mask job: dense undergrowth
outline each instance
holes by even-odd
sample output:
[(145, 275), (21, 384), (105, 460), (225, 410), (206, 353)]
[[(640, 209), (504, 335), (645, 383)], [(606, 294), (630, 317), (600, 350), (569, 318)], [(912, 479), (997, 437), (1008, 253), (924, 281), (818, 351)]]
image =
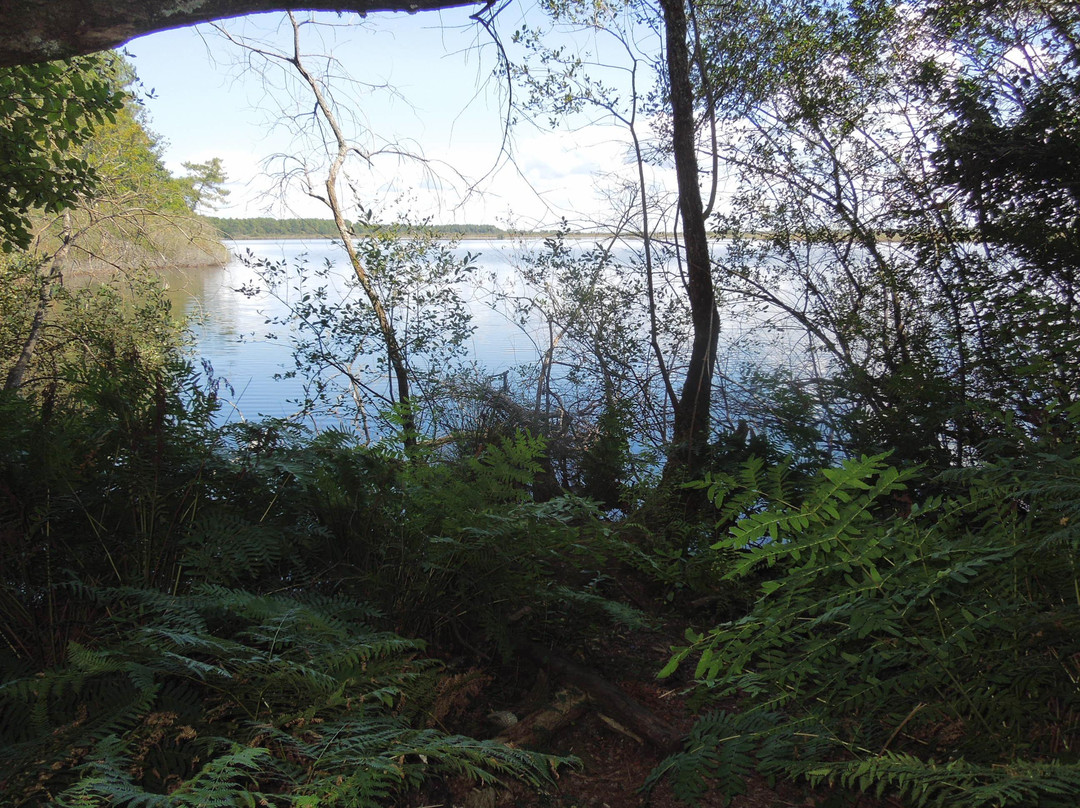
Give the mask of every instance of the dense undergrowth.
[(429, 642), (443, 653), (511, 654), (507, 615), (527, 603), (516, 619), (520, 631), (540, 625), (573, 604), (580, 616), (608, 604), (583, 584), (561, 589), (555, 565), (585, 569), (600, 557), (609, 538), (592, 504), (570, 497), (535, 503), (529, 489), (544, 442), (518, 432), (458, 461), (402, 457), (333, 431), (315, 437), (285, 423), (215, 427), (215, 394), (201, 387), (167, 332), (147, 327), (165, 312), (149, 308), (123, 341), (106, 328), (96, 333), (107, 362), (62, 364), (64, 381), (2, 398), (0, 424), (3, 491), (0, 600), (3, 683), (0, 687), (0, 789), (9, 805), (385, 805), (429, 778), (453, 773), (481, 782), (510, 777), (541, 789), (564, 761), (456, 734), (446, 728), (468, 694), (470, 678), (425, 654)]
[(674, 594), (705, 592), (745, 608), (731, 621), (693, 631), (668, 668), (694, 663), (701, 717), (680, 751), (655, 771), (647, 787), (666, 777), (691, 804), (709, 789), (734, 795), (750, 771), (897, 797), (906, 805), (1065, 806), (1080, 785), (1077, 761), (1080, 600), (1075, 559), (1080, 498), (1075, 411), (1058, 412), (1044, 434), (1016, 430), (977, 466), (935, 476), (891, 467), (886, 456), (866, 457), (815, 474), (729, 451), (689, 493), (703, 493), (712, 506), (661, 522), (654, 494), (651, 532), (632, 518), (613, 525), (588, 501), (569, 495), (538, 502), (532, 487), (545, 448), (542, 438), (511, 431), (462, 456), (431, 448), (410, 458), (333, 430), (316, 436), (282, 421), (216, 427), (214, 385), (200, 384), (161, 322), (168, 310), (149, 305), (96, 330), (88, 330), (104, 363), (57, 362), (64, 381), (2, 399), (2, 464), (0, 789), (10, 805), (387, 805), (432, 777), (515, 778), (543, 790), (561, 760), (454, 733), (454, 715), (473, 692), (464, 666), (447, 667), (430, 653), (492, 663), (513, 656), (517, 634), (567, 638), (607, 619), (632, 624), (642, 616), (603, 595), (602, 580), (620, 563)]
[(748, 615), (702, 632), (691, 632), (663, 674), (693, 661), (702, 703), (737, 696), (738, 711), (705, 712), (680, 752), (653, 774), (672, 777), (678, 794), (694, 803), (712, 779), (735, 794), (750, 771), (897, 797), (910, 806), (1070, 806), (1080, 786), (1076, 751), (1080, 733), (1080, 583), (1076, 567), (1080, 497), (1080, 463), (1074, 438), (1078, 413), (1063, 414), (1064, 432), (1033, 437), (1015, 434), (1014, 454), (940, 477), (940, 493), (912, 504), (906, 492), (920, 472), (891, 468), (884, 457), (867, 457), (821, 472), (805, 497), (793, 498), (784, 479), (751, 460), (739, 473), (713, 475), (702, 484), (722, 514), (743, 516), (714, 550), (738, 552), (726, 575), (733, 580), (753, 574), (761, 580), (759, 595)]
[[(1080, 216), (1080, 16), (1072, 3), (804, 2), (630, 6), (632, 25), (573, 3), (546, 4), (555, 22), (615, 40), (631, 77), (651, 63), (660, 82), (619, 98), (579, 55), (524, 26), (500, 52), (526, 100), (512, 115), (600, 113), (628, 127), (639, 172), (606, 246), (573, 250), (560, 231), (506, 279), (491, 278), (494, 306), (520, 327), (539, 324), (538, 361), (496, 387), (465, 355), (472, 327), (460, 289), (479, 281), (471, 254), (459, 259), (436, 231), (417, 226), (336, 227), (366, 304), (330, 302), (327, 264), (287, 289), (284, 264), (257, 264), (266, 287), (286, 298), (305, 413), (346, 409), (358, 429), (400, 433), (372, 446), (345, 430), (314, 434), (286, 421), (216, 426), (218, 380), (189, 366), (162, 288), (135, 270), (85, 288), (64, 282), (72, 266), (147, 267), (199, 259), (207, 235), (194, 214), (224, 197), (222, 161), (185, 165), (189, 175), (172, 177), (136, 103), (133, 71), (115, 56), (4, 69), (0, 135), (0, 376), (0, 804), (16, 806), (380, 806), (423, 799), (446, 778), (518, 780), (556, 802), (550, 782), (569, 761), (470, 737), (484, 733), (464, 716), (479, 690), (539, 639), (573, 653), (617, 620), (630, 632), (658, 617), (693, 626), (660, 676), (680, 671), (699, 720), (642, 787), (646, 799), (663, 780), (686, 802), (727, 802), (752, 774), (811, 785), (824, 803), (1015, 808), (1073, 806), (1080, 791), (1080, 579), (1077, 572), (1080, 508)], [(296, 69), (304, 86), (294, 117), (334, 136), (326, 199), (343, 222), (335, 187), (350, 146), (335, 121), (332, 82), (305, 69), (296, 17), (292, 50), (246, 52)], [(638, 55), (637, 28), (660, 13), (672, 48)], [(646, 168), (676, 165), (680, 204), (646, 187)], [(645, 615), (614, 598), (631, 578), (654, 612)], [(713, 181), (707, 205), (694, 185)], [(326, 372), (346, 380), (334, 396)]]
[(487, 783), (508, 774), (539, 787), (546, 783), (558, 761), (489, 741), (479, 741), (434, 729), (436, 711), (447, 708), (438, 665), (422, 656), (424, 643), (370, 628), (372, 610), (343, 597), (310, 595), (258, 595), (212, 586), (196, 586), (185, 596), (141, 588), (96, 590), (93, 599), (110, 613), (88, 646), (72, 642), (66, 663), (39, 674), (9, 679), (3, 687), (5, 789), (15, 804), (181, 806), (281, 804), (304, 805), (382, 805), (431, 776), (453, 772)]
[[(897, 796), (910, 805), (1068, 805), (1080, 782), (1077, 760), (1080, 601), (1075, 564), (1080, 495), (1075, 411), (1057, 413), (1044, 433), (1014, 430), (977, 466), (935, 476), (870, 457), (811, 474), (745, 451), (718, 452), (714, 470), (685, 490), (706, 495), (710, 509), (649, 505), (653, 527), (605, 522), (592, 502), (568, 495), (538, 502), (532, 491), (545, 449), (542, 438), (508, 430), (464, 454), (422, 449), (410, 458), (332, 430), (317, 436), (284, 422), (214, 426), (215, 394), (183, 359), (160, 301), (132, 307), (104, 286), (73, 301), (69, 319), (99, 362), (60, 349), (48, 354), (55, 380), (0, 400), (3, 482), (0, 609), (4, 681), (0, 688), (0, 788), (11, 805), (385, 805), (432, 777), (516, 778), (542, 789), (560, 761), (453, 733), (453, 713), (467, 697), (469, 678), (426, 655), (425, 648), (476, 660), (512, 657), (515, 634), (570, 635), (601, 620), (639, 620), (631, 608), (604, 598), (599, 583), (618, 560), (671, 592), (711, 593), (746, 608), (731, 621), (693, 632), (666, 670), (694, 661), (702, 717), (679, 752), (654, 772), (691, 803), (712, 787), (735, 794), (749, 771)], [(738, 710), (714, 712), (709, 702), (733, 697)]]
[[(982, 412), (987, 438), (969, 463), (948, 468), (894, 467), (885, 453), (815, 468), (809, 453), (783, 458), (784, 434), (721, 434), (710, 449), (704, 478), (670, 476), (659, 484), (624, 485), (630, 430), (618, 405), (604, 410), (583, 456), (561, 449), (557, 478), (543, 436), (514, 423), (512, 406), (476, 418), (477, 429), (403, 452), (391, 441), (369, 446), (347, 431), (310, 432), (288, 421), (215, 425), (219, 381), (190, 367), (161, 288), (134, 276), (92, 287), (63, 289), (21, 384), (0, 397), (0, 792), (12, 806), (298, 805), (384, 806), (444, 777), (517, 780), (544, 792), (564, 760), (470, 737), (461, 717), (485, 677), (515, 656), (520, 637), (570, 648), (614, 621), (638, 629), (650, 617), (613, 598), (612, 575), (643, 577), (666, 605), (697, 624), (664, 673), (694, 663), (693, 697), (701, 716), (679, 752), (656, 769), (644, 790), (667, 778), (684, 801), (735, 795), (750, 772), (925, 806), (1071, 806), (1080, 783), (1076, 749), (1080, 734), (1080, 583), (1076, 567), (1080, 492), (1079, 409), (1048, 403), (1035, 423)], [(2, 298), (5, 356), (15, 357), (28, 313), (15, 289)]]

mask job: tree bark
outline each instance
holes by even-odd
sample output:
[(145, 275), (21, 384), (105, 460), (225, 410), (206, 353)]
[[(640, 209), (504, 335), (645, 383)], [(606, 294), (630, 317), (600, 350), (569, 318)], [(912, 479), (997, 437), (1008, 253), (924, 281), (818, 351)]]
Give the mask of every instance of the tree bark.
[(667, 466), (688, 467), (692, 472), (699, 467), (709, 440), (712, 379), (715, 366), (719, 327), (719, 320), (711, 273), (711, 260), (700, 187), (696, 148), (695, 104), (688, 41), (688, 29), (685, 0), (661, 0), (665, 26), (666, 50), (672, 118), (673, 147), (687, 267), (687, 291), (693, 329), (692, 347), (684, 383), (674, 417), (672, 449)]
[[(325, 182), (326, 196), (324, 200), (332, 214), (355, 275), (376, 316), (393, 377), (397, 384), (397, 403), (400, 409), (403, 444), (406, 450), (416, 446), (417, 440), (414, 405), (411, 393), (409, 371), (406, 356), (374, 280), (356, 249), (355, 237), (344, 218), (344, 208), (339, 199), (338, 184), (347, 156), (352, 149), (338, 121), (331, 104), (316, 78), (307, 70), (301, 54), (299, 25), (290, 11), (289, 18), (293, 28), (293, 57), (288, 60), (308, 86), (325, 121), (333, 136), (331, 147), (335, 149)], [(390, 398), (394, 400), (394, 392), (391, 387)]]
[(253, 13), (284, 10), (318, 10), (355, 12), (361, 14), (390, 11), (414, 12), (483, 4), (474, 0), (338, 0), (334, 3), (322, 0), (159, 0), (0, 0), (0, 19), (4, 23), (0, 32), (0, 67), (58, 59), (114, 48), (144, 34)]
[(34, 316), (28, 333), (16, 362), (9, 370), (5, 380), (4, 391), (18, 390), (22, 385), (41, 336), (45, 328), (45, 320), (52, 303), (55, 290), (63, 282), (62, 271), (71, 247), (73, 238), (70, 212), (64, 212), (63, 219), (62, 244), (50, 260), (48, 270), (40, 280), (41, 284)]
[(553, 736), (582, 717), (589, 710), (589, 698), (585, 693), (576, 689), (561, 691), (556, 695), (551, 704), (532, 713), (501, 732), (495, 740), (516, 748), (534, 748), (547, 745)]

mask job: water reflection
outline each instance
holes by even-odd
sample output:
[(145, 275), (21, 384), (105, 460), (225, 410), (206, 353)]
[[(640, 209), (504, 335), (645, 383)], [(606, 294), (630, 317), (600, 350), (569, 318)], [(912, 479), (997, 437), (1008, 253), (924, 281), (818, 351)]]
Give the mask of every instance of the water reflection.
[[(266, 321), (287, 314), (290, 288), (284, 289), (284, 301), (265, 293), (251, 294), (239, 290), (263, 287), (257, 271), (238, 256), (284, 263), (296, 277), (330, 261), (334, 268), (327, 279), (331, 299), (342, 299), (348, 293), (351, 271), (344, 262), (340, 247), (329, 240), (260, 240), (229, 243), (234, 256), (226, 267), (197, 269), (177, 268), (162, 273), (174, 311), (188, 317), (194, 337), (196, 356), (210, 363), (215, 375), (228, 381), (236, 395), (222, 394), (227, 403), (224, 419), (254, 419), (260, 416), (285, 417), (294, 413), (304, 393), (302, 379), (274, 377), (293, 367), (290, 327)], [(520, 328), (489, 304), (489, 291), (480, 284), (461, 290), (470, 309), (475, 330), (468, 346), (470, 357), (495, 376), (519, 364), (536, 361), (538, 334)], [(479, 277), (508, 275), (516, 249), (510, 242), (467, 241), (457, 246), (456, 255), (473, 254)]]

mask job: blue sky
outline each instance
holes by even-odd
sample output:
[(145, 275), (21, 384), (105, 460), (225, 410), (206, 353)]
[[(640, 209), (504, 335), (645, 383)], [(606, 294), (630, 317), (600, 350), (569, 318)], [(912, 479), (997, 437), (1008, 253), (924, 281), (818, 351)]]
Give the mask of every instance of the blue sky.
[[(331, 53), (354, 80), (371, 86), (354, 91), (347, 108), (355, 117), (357, 138), (396, 142), (430, 160), (430, 171), (412, 161), (382, 160), (374, 170), (355, 166), (351, 175), (365, 206), (389, 213), (405, 210), (443, 222), (483, 222), (526, 227), (555, 223), (562, 215), (585, 225), (608, 216), (604, 172), (628, 173), (626, 135), (619, 127), (575, 124), (573, 131), (522, 124), (514, 128), (510, 162), (500, 152), (506, 108), (506, 82), (495, 76), (497, 50), (480, 27), (468, 19), (470, 8), (410, 15), (317, 16), (325, 25), (312, 30), (311, 49)], [(272, 154), (310, 155), (318, 151), (313, 142), (296, 140), (282, 124), (281, 106), (291, 106), (286, 93), (268, 86), (254, 73), (241, 67), (245, 54), (208, 25), (149, 35), (130, 42), (127, 48), (143, 83), (154, 95), (145, 101), (152, 128), (166, 141), (165, 163), (176, 172), (183, 162), (222, 157), (230, 180), (230, 204), (217, 212), (223, 216), (274, 215), (327, 216), (325, 208), (292, 188), (283, 192), (273, 170), (282, 163), (264, 161)], [(233, 34), (273, 40), (290, 31), (283, 15), (267, 13), (224, 23)], [(507, 38), (522, 20), (538, 12), (510, 5), (499, 19), (501, 33)], [(305, 97), (300, 102), (306, 112), (314, 105)], [(476, 192), (466, 190), (479, 181)]]

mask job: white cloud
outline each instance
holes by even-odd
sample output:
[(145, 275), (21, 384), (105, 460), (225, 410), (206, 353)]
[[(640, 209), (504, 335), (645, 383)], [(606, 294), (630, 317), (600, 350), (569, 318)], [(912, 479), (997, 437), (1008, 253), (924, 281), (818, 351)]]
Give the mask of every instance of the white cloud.
[[(373, 170), (352, 166), (351, 171), (363, 205), (379, 209), (405, 208), (440, 222), (511, 222), (524, 227), (555, 224), (562, 216), (584, 222), (598, 220), (606, 211), (605, 184), (598, 174), (635, 175), (627, 164), (627, 133), (617, 126), (587, 126), (573, 132), (524, 129), (511, 133), (509, 157), (501, 152), (505, 111), (497, 87), (477, 87), (491, 71), (492, 55), (476, 48), (476, 29), (439, 28), (441, 17), (420, 15), (415, 18), (378, 18), (387, 30), (348, 29), (349, 47), (337, 47), (354, 76), (371, 80), (385, 78), (395, 81), (405, 100), (381, 92), (357, 97), (356, 118), (382, 130), (376, 134), (414, 144), (428, 162), (382, 158)], [(148, 104), (154, 127), (168, 140), (168, 166), (179, 171), (181, 162), (222, 158), (229, 180), (229, 204), (217, 213), (228, 216), (282, 215), (328, 216), (325, 206), (305, 195), (297, 182), (284, 185), (266, 173), (265, 159), (272, 154), (299, 153), (287, 133), (274, 127), (269, 111), (256, 108), (266, 89), (249, 73), (227, 81), (230, 72), (207, 59), (197, 31), (189, 29), (145, 37), (132, 44), (143, 80), (159, 92)], [(211, 38), (208, 43), (219, 64), (227, 64), (236, 56), (222, 50), (223, 44)]]

